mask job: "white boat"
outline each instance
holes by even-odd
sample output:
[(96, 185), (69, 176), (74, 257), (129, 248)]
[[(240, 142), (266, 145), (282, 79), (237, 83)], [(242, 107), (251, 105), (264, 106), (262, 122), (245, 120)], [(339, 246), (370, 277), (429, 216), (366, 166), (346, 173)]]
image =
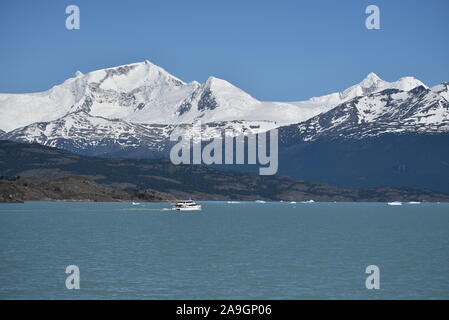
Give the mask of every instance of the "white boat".
[(421, 204), (421, 202), (414, 201), (410, 201), (410, 202), (407, 203), (409, 204)]
[(182, 211), (195, 211), (203, 209), (201, 205), (196, 203), (192, 200), (182, 200), (184, 201), (179, 201), (174, 205), (170, 208), (173, 210)]
[(254, 202), (259, 203), (266, 203), (266, 201), (262, 200), (257, 200)]
[(402, 205), (402, 202), (396, 201), (392, 202), (388, 202), (388, 205), (394, 206), (398, 206)]
[(132, 202), (132, 205), (140, 205), (140, 203), (134, 202)]

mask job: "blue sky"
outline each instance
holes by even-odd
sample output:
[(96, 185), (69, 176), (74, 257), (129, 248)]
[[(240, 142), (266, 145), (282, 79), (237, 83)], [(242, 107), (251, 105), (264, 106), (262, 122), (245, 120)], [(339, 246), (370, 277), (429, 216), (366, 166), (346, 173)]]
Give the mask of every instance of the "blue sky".
[[(42, 0), (38, 1), (2, 0), (0, 4), (0, 92), (26, 92), (43, 91), (72, 76), (78, 70), (84, 72), (148, 59), (185, 81), (204, 81), (211, 75), (228, 80), (259, 99), (284, 101), (299, 100), (341, 90), (359, 81), (372, 71), (385, 80), (392, 81), (404, 76), (413, 76), (431, 86), (449, 79), (449, 0), (418, 1), (414, 0), (342, 0), (278, 1), (234, 0), (156, 1)], [(381, 30), (366, 30), (365, 25), (365, 8), (372, 3), (379, 6), (381, 14)], [(81, 29), (69, 31), (65, 27), (65, 7), (70, 4), (78, 5), (81, 12)]]

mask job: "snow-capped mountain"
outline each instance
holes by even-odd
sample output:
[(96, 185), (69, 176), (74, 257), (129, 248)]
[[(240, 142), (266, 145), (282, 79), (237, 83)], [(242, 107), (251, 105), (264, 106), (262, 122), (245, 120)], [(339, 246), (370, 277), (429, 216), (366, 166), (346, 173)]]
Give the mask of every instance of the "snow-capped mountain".
[[(65, 116), (69, 113), (82, 110), (93, 116), (100, 116), (110, 119), (128, 120), (130, 118), (140, 118), (144, 122), (151, 119), (150, 115), (155, 119), (167, 119), (165, 123), (170, 123), (170, 114), (167, 109), (172, 106), (181, 103), (185, 98), (193, 93), (200, 85), (195, 82), (186, 84), (159, 67), (147, 62), (94, 71), (85, 75), (78, 71), (75, 77), (69, 79), (45, 92), (26, 94), (0, 94), (0, 109), (3, 115), (0, 121), (0, 128), (7, 131), (38, 122), (55, 120)], [(158, 123), (161, 121), (148, 121), (154, 123)]]
[(352, 98), (390, 88), (408, 90), (423, 84), (418, 80), (411, 78), (403, 78), (396, 82), (390, 83), (382, 80), (372, 73), (360, 83), (341, 92), (297, 102), (264, 102), (258, 100), (226, 81), (211, 76), (203, 85), (195, 81), (188, 83), (182, 81), (161, 68), (145, 60), (145, 62), (137, 63), (99, 70), (84, 74), (78, 71), (74, 77), (44, 92), (25, 94), (0, 94), (0, 110), (2, 114), (0, 121), (0, 129), (6, 132), (38, 122), (47, 122), (59, 119), (69, 113), (82, 110), (91, 115), (112, 119), (118, 119), (135, 123), (156, 124), (169, 124), (192, 123), (197, 120), (212, 122), (236, 120), (255, 121), (261, 120), (276, 122), (278, 126), (301, 122)]
[(298, 102), (299, 105), (312, 103), (319, 105), (326, 105), (335, 106), (354, 98), (358, 96), (364, 96), (373, 93), (388, 89), (397, 89), (407, 91), (419, 86), (423, 86), (426, 87), (422, 82), (412, 77), (404, 77), (394, 82), (388, 82), (381, 79), (376, 74), (371, 72), (359, 83), (350, 87), (343, 91), (319, 97), (314, 97), (307, 101), (303, 102)]
[(116, 119), (112, 120), (97, 116), (93, 116), (85, 111), (81, 110), (80, 111), (72, 112), (56, 120), (48, 122), (38, 122), (12, 131), (3, 135), (2, 139), (26, 142), (33, 142), (45, 145), (59, 148), (82, 154), (93, 155), (101, 155), (107, 153), (111, 153), (126, 148), (131, 151), (134, 148), (143, 147), (154, 152), (163, 152), (165, 147), (166, 138), (172, 128), (167, 125), (152, 125), (138, 124)]
[[(73, 77), (45, 92), (25, 94), (0, 94), (0, 131), (0, 138), (37, 143), (58, 147), (85, 154), (109, 154), (124, 150), (132, 156), (132, 150), (149, 150), (144, 156), (166, 153), (170, 133), (177, 127), (189, 131), (186, 125), (201, 120), (205, 136), (214, 136), (214, 129), (225, 128), (236, 134), (265, 131), (278, 127), (293, 125), (284, 131), (294, 135), (300, 135), (306, 139), (313, 139), (325, 133), (353, 134), (362, 127), (379, 132), (378, 125), (399, 130), (396, 122), (405, 121), (411, 129), (415, 124), (423, 130), (447, 130), (445, 122), (448, 118), (444, 103), (448, 98), (448, 84), (444, 83), (429, 90), (421, 81), (410, 77), (402, 78), (395, 82), (386, 82), (372, 72), (359, 83), (343, 91), (303, 101), (289, 102), (268, 102), (260, 101), (225, 80), (211, 77), (204, 83), (194, 81), (186, 83), (148, 61), (89, 72), (85, 74), (79, 72)], [(416, 111), (413, 116), (396, 112), (396, 108), (406, 109), (412, 103), (414, 110), (427, 110), (425, 115)], [(435, 105), (434, 100), (442, 100)], [(424, 91), (426, 98), (421, 97)]]
[[(135, 123), (117, 119), (107, 119), (103, 117), (92, 115), (83, 110), (78, 110), (54, 121), (46, 122), (38, 122), (3, 134), (0, 139), (40, 144), (68, 150), (77, 153), (87, 155), (102, 156), (102, 155), (139, 158), (144, 157), (160, 157), (167, 156), (173, 143), (169, 138), (173, 130), (177, 129), (183, 134), (191, 134), (193, 127), (187, 124), (172, 125)], [(210, 122), (202, 125), (202, 135), (205, 140), (225, 131), (232, 135), (263, 132), (270, 130), (273, 126), (273, 122), (261, 121), (247, 121), (232, 120), (234, 121)]]
[(448, 164), (449, 152), (449, 102), (444, 96), (444, 91), (441, 87), (429, 89), (424, 86), (419, 86), (410, 90), (388, 89), (353, 98), (324, 113), (318, 115), (304, 122), (279, 128), (280, 143), (279, 148), (279, 174), (297, 177), (310, 181), (319, 181), (334, 185), (347, 187), (398, 186), (411, 188), (437, 190), (449, 192), (448, 180), (449, 176)]
[(449, 101), (439, 92), (421, 85), (410, 90), (406, 91), (398, 89), (388, 89), (363, 96), (359, 96), (341, 104), (329, 111), (318, 115), (304, 122), (281, 128), (283, 140), (293, 139), (307, 141), (312, 141), (321, 138), (333, 138), (337, 137), (350, 138), (361, 138), (389, 133), (434, 133), (449, 132)]

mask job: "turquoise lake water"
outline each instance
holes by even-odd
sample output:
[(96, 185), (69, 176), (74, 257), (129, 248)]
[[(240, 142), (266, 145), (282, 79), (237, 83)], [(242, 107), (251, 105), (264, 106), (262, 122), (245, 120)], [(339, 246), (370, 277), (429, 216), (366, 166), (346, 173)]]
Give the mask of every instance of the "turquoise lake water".
[[(266, 203), (244, 202), (232, 204), (224, 202), (202, 202), (204, 211), (187, 213), (162, 210), (170, 205), (166, 203), (144, 203), (134, 207), (131, 203), (28, 202), (23, 204), (0, 204), (0, 299), (355, 299), (449, 299), (449, 204), (407, 204), (392, 207), (382, 203)], [(365, 289), (365, 267), (376, 264), (380, 270), (380, 290)], [(76, 264), (80, 270), (80, 290), (67, 290), (65, 267)]]

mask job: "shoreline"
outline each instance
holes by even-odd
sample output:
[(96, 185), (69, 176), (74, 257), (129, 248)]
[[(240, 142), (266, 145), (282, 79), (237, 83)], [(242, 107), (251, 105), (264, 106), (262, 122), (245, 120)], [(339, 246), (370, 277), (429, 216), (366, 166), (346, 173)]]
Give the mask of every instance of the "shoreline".
[[(291, 201), (281, 200), (277, 201), (271, 200), (263, 200), (263, 202), (259, 202), (259, 200), (209, 200), (195, 199), (196, 202), (203, 202), (226, 203), (230, 204), (253, 203), (258, 203), (262, 205), (265, 203), (274, 204), (272, 203), (297, 204), (311, 205), (316, 204), (348, 204), (355, 203), (378, 204), (389, 204), (393, 202), (399, 202), (403, 205), (407, 204), (411, 205), (428, 204), (449, 204), (449, 201), (402, 201), (398, 200), (384, 201), (365, 201), (367, 200), (359, 201), (315, 201), (311, 202), (302, 200), (296, 201), (295, 200)], [(9, 202), (5, 201), (0, 201), (0, 204), (20, 204), (38, 202), (36, 203), (49, 202), (86, 203), (137, 203), (137, 205), (148, 203), (174, 203), (181, 200), (166, 200), (150, 201), (146, 200), (137, 202), (130, 200), (104, 201), (88, 200), (90, 199), (80, 200), (73, 200), (69, 199), (65, 200), (58, 199), (56, 200), (46, 199), (44, 200), (36, 200), (14, 201)]]

